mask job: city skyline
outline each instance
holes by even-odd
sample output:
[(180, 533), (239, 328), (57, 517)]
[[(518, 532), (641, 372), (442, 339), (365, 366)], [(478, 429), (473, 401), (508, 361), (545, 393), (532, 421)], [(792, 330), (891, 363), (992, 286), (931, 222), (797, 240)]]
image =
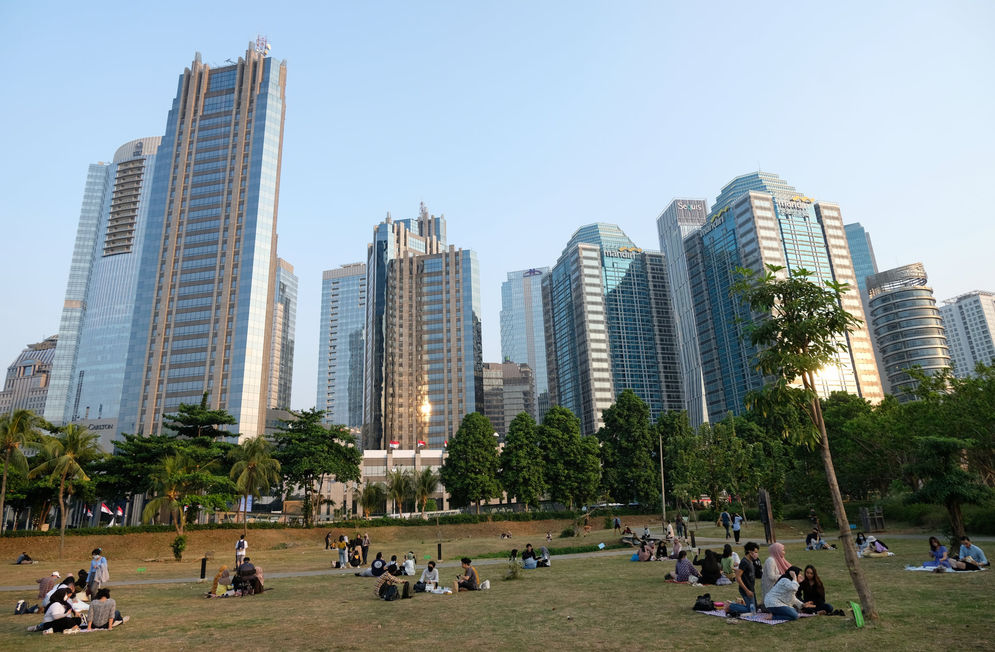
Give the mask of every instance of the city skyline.
[[(362, 259), (372, 226), (392, 207), (401, 219), (413, 218), (420, 200), (447, 213), (454, 242), (479, 252), (484, 360), (500, 360), (500, 286), (509, 271), (554, 264), (561, 244), (581, 225), (597, 221), (615, 222), (643, 247), (657, 242), (655, 219), (674, 197), (707, 198), (730, 179), (757, 168), (775, 170), (800, 188), (819, 188), (818, 200), (839, 203), (847, 222), (859, 222), (871, 233), (882, 270), (920, 259), (927, 265), (937, 301), (993, 286), (984, 250), (995, 231), (982, 212), (950, 210), (991, 178), (995, 165), (984, 157), (995, 142), (991, 123), (992, 89), (978, 82), (995, 52), (982, 27), (992, 23), (993, 8), (979, 5), (862, 7), (854, 6), (770, 12), (722, 7), (697, 11), (637, 3), (620, 9), (591, 4), (571, 12), (561, 3), (536, 8), (514, 3), (494, 8), (433, 5), (318, 9), (308, 22), (293, 14), (233, 16), (209, 8), (198, 25), (183, 22), (183, 13), (132, 8), (118, 16), (67, 4), (55, 13), (32, 6), (4, 6), (0, 18), (21, 28), (11, 35), (10, 48), (32, 56), (31, 63), (12, 69), (11, 86), (23, 100), (3, 107), (10, 156), (2, 163), (8, 190), (0, 214), (6, 233), (3, 273), (16, 279), (28, 245), (50, 262), (22, 283), (6, 284), (2, 297), (20, 316), (0, 327), (0, 358), (13, 361), (25, 345), (57, 333), (87, 167), (110, 155), (113, 145), (161, 133), (176, 74), (198, 51), (216, 67), (242, 54), (245, 42), (263, 30), (273, 42), (273, 57), (292, 62), (280, 204), (280, 255), (292, 263), (300, 280), (292, 408), (313, 406), (322, 271)], [(84, 39), (112, 43), (125, 28), (153, 20), (175, 36), (144, 48), (141, 55), (70, 78), (60, 68)], [(736, 72), (743, 57), (781, 62), (775, 91), (757, 91), (755, 76)], [(755, 35), (735, 52), (699, 52), (701, 36), (718, 43), (741, 32)], [(742, 92), (757, 100), (753, 107), (714, 101), (716, 87), (730, 97)], [(682, 26), (670, 43), (660, 43), (657, 30)], [(845, 52), (831, 47), (841, 37), (854, 45)], [(942, 50), (922, 48), (923, 42), (944, 42)], [(953, 253), (942, 251), (944, 239), (958, 244)], [(936, 230), (937, 224), (956, 224), (958, 232)], [(786, 94), (800, 99), (794, 105), (776, 100)], [(526, 234), (507, 247), (507, 233)], [(814, 102), (828, 88), (830, 101)]]

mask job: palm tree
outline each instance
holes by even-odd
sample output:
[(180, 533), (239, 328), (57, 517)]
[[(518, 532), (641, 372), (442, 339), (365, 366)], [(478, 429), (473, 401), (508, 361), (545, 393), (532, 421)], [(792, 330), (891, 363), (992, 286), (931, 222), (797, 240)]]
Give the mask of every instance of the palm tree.
[(243, 534), (247, 533), (247, 508), (248, 498), (250, 494), (256, 498), (263, 492), (268, 491), (272, 485), (279, 482), (281, 465), (272, 455), (272, 445), (262, 435), (245, 440), (239, 447), (232, 450), (233, 457), (237, 460), (230, 471), (230, 477), (235, 481), (237, 490), (243, 498)]
[(195, 482), (197, 475), (194, 461), (182, 453), (165, 457), (150, 478), (153, 490), (158, 496), (147, 503), (142, 514), (143, 523), (148, 523), (161, 509), (166, 509), (173, 518), (176, 531), (178, 536), (183, 534), (185, 515), (185, 499), (192, 493), (196, 493)]
[(360, 504), (363, 509), (364, 515), (368, 516), (376, 511), (385, 503), (387, 496), (387, 491), (385, 487), (382, 483), (367, 483), (363, 488), (359, 500)]
[(28, 409), (18, 409), (13, 412), (0, 416), (0, 448), (4, 455), (4, 461), (2, 481), (0, 488), (0, 536), (5, 528), (6, 522), (3, 516), (4, 512), (8, 473), (8, 467), (12, 465), (26, 474), (28, 470), (27, 460), (21, 448), (40, 437), (39, 429), (45, 421)]
[(439, 475), (430, 468), (424, 468), (420, 473), (416, 474), (414, 481), (414, 491), (417, 504), (421, 507), (422, 518), (425, 519), (425, 509), (427, 501), (436, 490), (439, 483)]
[(396, 469), (387, 473), (387, 492), (394, 506), (397, 508), (398, 514), (400, 516), (404, 501), (414, 493), (413, 480), (411, 473), (405, 470)]
[(66, 524), (66, 505), (64, 497), (67, 491), (72, 494), (72, 483), (78, 480), (90, 481), (84, 469), (87, 464), (103, 456), (97, 444), (100, 436), (76, 424), (70, 424), (63, 427), (57, 435), (44, 438), (42, 446), (47, 459), (30, 472), (31, 477), (47, 474), (54, 480), (59, 479), (60, 537), (59, 557), (62, 559)]

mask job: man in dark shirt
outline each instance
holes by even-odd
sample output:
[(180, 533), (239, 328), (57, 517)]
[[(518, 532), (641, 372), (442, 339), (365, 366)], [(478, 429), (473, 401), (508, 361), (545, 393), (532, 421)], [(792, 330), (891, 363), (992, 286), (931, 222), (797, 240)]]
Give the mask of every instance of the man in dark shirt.
[(744, 547), (744, 556), (741, 560), (736, 571), (736, 579), (740, 594), (746, 604), (730, 603), (726, 608), (726, 613), (733, 617), (756, 610), (757, 605), (755, 590), (756, 579), (762, 576), (762, 567), (759, 562), (759, 545), (754, 542), (747, 542)]
[(250, 558), (245, 557), (243, 563), (237, 568), (237, 576), (243, 587), (243, 591), (247, 589), (252, 593), (262, 593), (262, 585), (257, 576), (255, 566), (251, 563)]
[(471, 559), (466, 556), (461, 559), (464, 575), (458, 576), (453, 588), (454, 592), (465, 591), (474, 591), (479, 589), (479, 576), (475, 568), (473, 568)]
[(387, 565), (382, 556), (382, 552), (378, 552), (374, 561), (372, 562), (371, 567), (359, 573), (354, 574), (357, 576), (370, 577), (380, 577), (387, 569)]

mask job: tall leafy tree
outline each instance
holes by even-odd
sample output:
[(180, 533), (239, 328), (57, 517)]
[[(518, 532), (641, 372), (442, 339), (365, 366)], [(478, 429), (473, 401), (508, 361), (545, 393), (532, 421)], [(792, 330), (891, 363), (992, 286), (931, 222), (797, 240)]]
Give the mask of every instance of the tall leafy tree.
[(275, 457), (281, 463), (281, 473), (285, 483), (294, 487), (299, 487), (304, 493), (304, 518), (307, 525), (314, 525), (315, 497), (319, 489), (319, 483), (323, 476), (332, 476), (338, 482), (359, 481), (362, 453), (355, 446), (355, 439), (344, 426), (334, 426), (327, 428), (322, 425), (323, 410), (312, 409), (291, 413), (295, 418), (283, 422), (281, 428), (273, 437), (276, 447)]
[(625, 503), (636, 501), (644, 505), (655, 503), (659, 490), (659, 476), (657, 460), (658, 437), (649, 420), (649, 407), (630, 389), (626, 389), (619, 395), (614, 404), (603, 412), (604, 425), (596, 434), (601, 443), (602, 469), (602, 486), (615, 501)]
[(94, 464), (94, 478), (99, 495), (110, 498), (123, 498), (145, 493), (151, 490), (151, 476), (161, 465), (163, 458), (174, 455), (186, 448), (186, 444), (174, 434), (157, 434), (146, 436), (123, 433), (121, 438), (115, 442), (115, 453), (100, 460)]
[(60, 513), (60, 535), (59, 558), (63, 556), (66, 522), (66, 504), (65, 497), (68, 489), (71, 493), (75, 482), (80, 481), (89, 482), (89, 477), (85, 470), (90, 463), (103, 455), (98, 446), (99, 436), (75, 424), (69, 424), (61, 429), (56, 435), (45, 438), (42, 444), (45, 460), (30, 472), (30, 476), (46, 475), (59, 482), (58, 502)]
[(667, 495), (676, 497), (675, 486), (679, 479), (678, 475), (684, 468), (678, 469), (677, 452), (681, 449), (683, 441), (696, 445), (694, 438), (695, 432), (690, 423), (686, 411), (671, 410), (660, 414), (656, 423), (657, 436), (662, 439), (664, 476)]
[(385, 509), (387, 497), (387, 491), (385, 486), (381, 483), (365, 483), (359, 497), (359, 502), (363, 510), (365, 517)]
[(157, 496), (146, 504), (142, 514), (143, 522), (149, 523), (160, 511), (166, 511), (171, 517), (178, 536), (183, 535), (185, 524), (190, 516), (190, 508), (201, 500), (204, 493), (213, 490), (216, 480), (211, 464), (202, 465), (186, 453), (181, 452), (164, 458), (150, 476), (151, 489)]
[(0, 487), (0, 536), (6, 525), (6, 521), (3, 517), (7, 492), (8, 471), (11, 466), (23, 473), (28, 473), (28, 463), (23, 451), (22, 447), (39, 439), (44, 422), (42, 418), (27, 409), (19, 409), (9, 413), (0, 415), (0, 449), (4, 457), (2, 483)]
[(811, 273), (803, 269), (794, 270), (789, 276), (783, 267), (769, 266), (763, 274), (756, 274), (751, 270), (739, 269), (740, 277), (733, 289), (758, 317), (747, 331), (750, 342), (758, 348), (756, 363), (758, 370), (772, 380), (762, 393), (753, 395), (750, 400), (763, 411), (770, 406), (794, 406), (805, 410), (810, 424), (794, 432), (785, 433), (812, 447), (820, 446), (828, 486), (833, 505), (847, 567), (865, 613), (874, 621), (878, 618), (873, 596), (860, 565), (837, 480), (821, 404), (816, 391), (815, 374), (825, 366), (836, 364), (837, 355), (847, 350), (847, 335), (861, 323), (843, 308), (841, 299), (848, 286), (832, 281), (816, 284)]
[(205, 391), (200, 404), (181, 404), (177, 409), (176, 413), (163, 415), (163, 426), (168, 429), (174, 431), (178, 436), (196, 441), (213, 441), (222, 438), (238, 437), (238, 434), (223, 430), (219, 426), (233, 425), (237, 423), (234, 417), (224, 409), (212, 410), (207, 407), (208, 395)]
[(394, 469), (387, 472), (387, 491), (394, 507), (399, 515), (403, 512), (404, 503), (414, 498), (415, 492), (414, 478), (408, 470), (402, 469)]
[(542, 451), (546, 479), (552, 499), (573, 508), (575, 504), (582, 504), (596, 498), (599, 492), (601, 473), (598, 441), (594, 435), (582, 436), (580, 430), (580, 421), (568, 408), (554, 405), (547, 413), (538, 429), (539, 444)]
[(476, 412), (466, 415), (456, 433), (449, 442), (448, 455), (440, 471), (441, 480), (449, 493), (451, 502), (459, 507), (475, 503), (479, 514), (481, 501), (485, 501), (499, 494), (500, 488), (497, 480), (499, 464), (497, 445), (492, 425), (486, 417)]
[(521, 412), (511, 423), (505, 438), (505, 444), (500, 456), (500, 479), (502, 487), (509, 497), (514, 497), (528, 509), (538, 506), (547, 488), (544, 476), (543, 460), (538, 442), (537, 427), (533, 418), (526, 412)]
[(234, 463), (230, 471), (230, 476), (235, 482), (235, 488), (243, 500), (243, 533), (247, 532), (247, 518), (248, 498), (251, 494), (255, 499), (260, 497), (261, 493), (269, 491), (271, 487), (280, 481), (280, 462), (273, 457), (273, 447), (265, 437), (257, 436), (246, 440), (233, 450)]
[(436, 491), (440, 481), (439, 474), (430, 468), (424, 468), (414, 476), (414, 493), (417, 505), (419, 506), (424, 520), (427, 502), (432, 495)]

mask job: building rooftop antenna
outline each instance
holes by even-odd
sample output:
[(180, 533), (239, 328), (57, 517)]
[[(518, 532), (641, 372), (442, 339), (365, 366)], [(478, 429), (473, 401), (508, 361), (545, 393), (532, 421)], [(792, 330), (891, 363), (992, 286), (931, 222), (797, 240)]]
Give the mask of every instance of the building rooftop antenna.
[(268, 56), (271, 46), (266, 37), (261, 34), (257, 36), (255, 43), (255, 51), (260, 54), (264, 56)]

